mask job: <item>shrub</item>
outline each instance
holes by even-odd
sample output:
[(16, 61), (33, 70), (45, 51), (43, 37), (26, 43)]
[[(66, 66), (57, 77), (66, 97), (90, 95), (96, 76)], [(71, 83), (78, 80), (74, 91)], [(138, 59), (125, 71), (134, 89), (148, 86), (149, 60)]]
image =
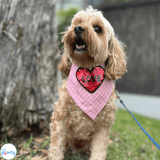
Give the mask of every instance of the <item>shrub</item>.
[(60, 44), (60, 49), (62, 48), (61, 39), (63, 35), (64, 34), (59, 34), (64, 31), (65, 31), (67, 27), (71, 24), (71, 19), (72, 21), (73, 15), (74, 15), (80, 10), (82, 9), (79, 8), (71, 8), (67, 10), (61, 10), (57, 11), (58, 27), (58, 35), (59, 33), (58, 37), (58, 41), (59, 41), (61, 45)]

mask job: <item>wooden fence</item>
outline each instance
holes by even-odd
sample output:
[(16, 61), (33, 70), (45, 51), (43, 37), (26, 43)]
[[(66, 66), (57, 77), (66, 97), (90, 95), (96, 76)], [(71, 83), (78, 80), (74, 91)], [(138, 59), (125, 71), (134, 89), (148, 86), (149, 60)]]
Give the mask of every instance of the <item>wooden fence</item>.
[(124, 5), (106, 6), (103, 4), (97, 8), (103, 11), (104, 16), (109, 20), (120, 40), (127, 45), (127, 67), (128, 71), (121, 79), (117, 81), (117, 89), (120, 91), (125, 92), (146, 94), (155, 95), (160, 95), (160, 1), (156, 1), (152, 1), (140, 2), (131, 2)]

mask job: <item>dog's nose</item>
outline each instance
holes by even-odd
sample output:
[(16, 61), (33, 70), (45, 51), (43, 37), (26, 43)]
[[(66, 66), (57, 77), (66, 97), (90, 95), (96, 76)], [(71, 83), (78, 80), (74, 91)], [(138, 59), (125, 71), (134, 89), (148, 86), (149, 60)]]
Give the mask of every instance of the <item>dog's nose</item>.
[(81, 26), (76, 26), (74, 29), (75, 34), (79, 35), (80, 34), (86, 30)]

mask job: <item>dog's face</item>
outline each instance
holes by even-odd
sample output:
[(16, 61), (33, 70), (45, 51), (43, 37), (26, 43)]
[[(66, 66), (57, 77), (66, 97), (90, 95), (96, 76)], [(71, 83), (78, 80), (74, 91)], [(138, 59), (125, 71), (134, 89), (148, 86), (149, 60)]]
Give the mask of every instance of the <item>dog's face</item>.
[(81, 66), (85, 67), (88, 64), (98, 63), (101, 64), (107, 59), (109, 54), (108, 49), (108, 43), (111, 37), (111, 33), (113, 33), (113, 29), (109, 23), (103, 16), (100, 12), (94, 12), (91, 9), (85, 12), (83, 11), (78, 12), (74, 17), (70, 26), (67, 32), (63, 38), (63, 41), (65, 46), (65, 50), (70, 58), (76, 63), (77, 63)]
[[(117, 49), (118, 54), (122, 54), (120, 56), (120, 64), (122, 60), (122, 57), (125, 62), (125, 55), (123, 51), (123, 48), (115, 37), (113, 28), (112, 27), (108, 21), (104, 18), (101, 12), (93, 10), (91, 7), (85, 11), (81, 11), (76, 14), (72, 20), (71, 25), (68, 29), (68, 30), (65, 34), (62, 39), (62, 42), (64, 42), (64, 53), (60, 67), (61, 71), (64, 73), (65, 68), (64, 63), (68, 63), (68, 58), (72, 63), (76, 63), (79, 67), (88, 67), (88, 68), (96, 66), (106, 62), (107, 58), (108, 60), (108, 69), (110, 66), (115, 73), (116, 71), (118, 76), (123, 73), (117, 73), (123, 68), (121, 67), (120, 67), (118, 72), (118, 69), (112, 67), (116, 67), (114, 63), (118, 63), (119, 62), (113, 62), (117, 59), (118, 61), (118, 55), (116, 57), (115, 53)], [(111, 75), (113, 71), (108, 70), (108, 78), (111, 79), (116, 79), (116, 75)], [(68, 64), (66, 67), (70, 68), (69, 67)], [(125, 67), (125, 63), (124, 65), (123, 67)]]

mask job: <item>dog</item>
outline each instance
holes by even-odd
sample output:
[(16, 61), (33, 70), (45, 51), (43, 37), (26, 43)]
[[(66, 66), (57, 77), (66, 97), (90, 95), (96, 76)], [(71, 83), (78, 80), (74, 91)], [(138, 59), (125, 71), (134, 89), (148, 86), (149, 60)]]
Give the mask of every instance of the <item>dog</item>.
[(71, 22), (71, 26), (67, 30), (62, 38), (62, 42), (64, 43), (64, 52), (62, 56), (61, 61), (58, 67), (67, 78), (62, 83), (59, 92), (58, 102), (55, 103), (53, 114), (51, 118), (50, 128), (51, 140), (48, 155), (48, 160), (63, 160), (65, 151), (67, 150), (67, 146), (71, 146), (74, 150), (85, 150), (90, 156), (90, 160), (105, 160), (107, 148), (107, 144), (109, 140), (110, 129), (115, 119), (115, 115), (114, 113), (117, 108), (115, 104), (116, 97), (115, 88), (113, 81), (121, 77), (126, 71), (126, 55), (123, 43), (118, 40), (115, 35), (114, 30), (110, 23), (105, 19), (100, 11), (95, 10), (90, 6), (84, 11), (82, 10), (75, 14)]

